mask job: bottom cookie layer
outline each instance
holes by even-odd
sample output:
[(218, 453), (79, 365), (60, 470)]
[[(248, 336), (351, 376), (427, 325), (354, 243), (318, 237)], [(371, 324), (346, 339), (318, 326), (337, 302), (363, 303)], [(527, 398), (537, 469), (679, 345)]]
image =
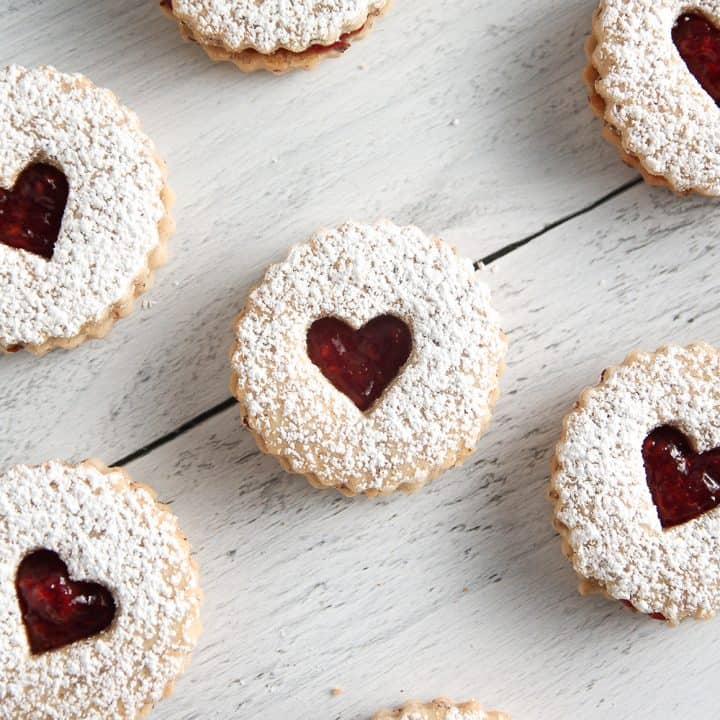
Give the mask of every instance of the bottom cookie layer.
[(382, 710), (374, 716), (373, 720), (510, 720), (506, 714), (495, 711), (487, 711), (476, 701), (457, 704), (446, 698), (439, 698), (429, 703), (422, 703), (415, 701), (409, 702), (401, 708), (393, 710)]
[(167, 16), (177, 21), (184, 38), (201, 46), (214, 62), (231, 62), (244, 72), (250, 73), (263, 70), (277, 74), (283, 74), (290, 71), (300, 69), (310, 70), (324, 58), (341, 56), (353, 42), (366, 36), (373, 26), (375, 19), (386, 12), (390, 5), (389, 1), (383, 9), (370, 15), (364, 25), (356, 30), (345, 34), (336, 42), (331, 45), (314, 45), (300, 53), (282, 48), (270, 54), (265, 54), (253, 49), (247, 49), (240, 52), (235, 52), (221, 45), (205, 43), (195, 35), (189, 27), (173, 15), (172, 0), (161, 0), (160, 6)]

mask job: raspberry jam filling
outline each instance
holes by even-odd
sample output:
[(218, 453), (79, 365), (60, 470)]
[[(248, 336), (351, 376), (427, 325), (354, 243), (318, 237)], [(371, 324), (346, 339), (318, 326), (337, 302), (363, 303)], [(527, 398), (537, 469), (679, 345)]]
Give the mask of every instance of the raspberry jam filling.
[(307, 335), (307, 351), (310, 359), (336, 388), (350, 398), (361, 411), (367, 411), (380, 396), (401, 370), (412, 350), (412, 337), (410, 329), (404, 321), (391, 315), (381, 315), (356, 330), (337, 318), (329, 317), (321, 318), (312, 324)]
[(67, 567), (57, 554), (49, 550), (38, 550), (25, 557), (19, 566), (16, 577), (16, 590), (31, 652), (37, 654), (57, 649), (100, 633), (112, 623), (116, 610), (115, 602), (110, 592), (102, 586), (94, 583), (73, 581), (69, 577)]
[(720, 104), (720, 31), (704, 16), (697, 12), (689, 12), (682, 15), (675, 24), (672, 34), (673, 40), (681, 56), (692, 73), (707, 93), (714, 99), (716, 103)]
[(51, 165), (42, 162), (28, 166), (19, 176), (12, 190), (0, 189), (0, 243), (38, 255), (48, 260), (52, 258), (55, 246), (60, 230), (69, 192), (68, 180), (62, 171)]
[(663, 528), (671, 528), (685, 523), (698, 517), (720, 505), (720, 447), (701, 454), (694, 452), (688, 439), (679, 429), (668, 426), (662, 426), (651, 432), (644, 442), (642, 450), (648, 484)]
[[(667, 619), (663, 614), (654, 612), (648, 615), (651, 619), (661, 621), (666, 621)], [(627, 600), (620, 601), (627, 607), (635, 612), (639, 612), (631, 602)]]

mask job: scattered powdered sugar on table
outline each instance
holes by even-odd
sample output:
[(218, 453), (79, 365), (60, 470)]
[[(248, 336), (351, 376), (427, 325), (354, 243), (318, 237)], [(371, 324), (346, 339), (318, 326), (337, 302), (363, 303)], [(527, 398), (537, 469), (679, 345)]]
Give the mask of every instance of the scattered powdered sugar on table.
[(680, 191), (694, 189), (714, 195), (720, 194), (720, 109), (690, 72), (674, 44), (672, 34), (674, 23), (689, 7), (703, 12), (720, 27), (720, 0), (711, 0), (689, 3), (684, 0), (603, 0), (594, 30), (598, 45), (591, 60), (600, 76), (595, 88), (606, 103), (605, 119), (621, 135), (625, 149), (639, 158), (651, 173), (665, 177)]
[[(124, 475), (116, 470), (107, 475), (89, 464), (73, 466), (52, 462), (37, 467), (17, 466), (0, 475), (0, 715), (4, 718), (41, 718), (45, 720), (107, 720), (134, 719), (143, 705), (160, 700), (169, 683), (181, 672), (196, 639), (199, 596), (197, 576), (173, 515), (158, 506), (147, 490), (128, 485)], [(15, 574), (22, 559), (37, 548), (55, 551), (67, 565), (73, 579), (97, 581), (112, 591), (118, 608), (113, 625), (104, 633), (42, 655), (31, 656), (15, 590)]]
[[(390, 491), (402, 485), (419, 485), (470, 452), (488, 423), (506, 346), (497, 315), (491, 306), (488, 288), (479, 280), (470, 261), (459, 258), (450, 245), (427, 237), (416, 227), (400, 227), (385, 221), (375, 225), (348, 223), (336, 229), (320, 231), (309, 242), (293, 247), (286, 261), (270, 268), (261, 284), (252, 292), (236, 329), (237, 346), (231, 361), (238, 380), (236, 392), (252, 429), (260, 436), (267, 450), (284, 458), (293, 471), (315, 478), (323, 485), (349, 488), (354, 492), (371, 490)], [(382, 314), (393, 314), (409, 324), (413, 337), (413, 349), (409, 361), (372, 410), (364, 415), (349, 398), (337, 391), (307, 357), (306, 336), (310, 324), (321, 317), (336, 317), (357, 328)]]
[(79, 334), (85, 324), (101, 320), (113, 305), (126, 297), (134, 281), (146, 266), (147, 256), (159, 243), (159, 224), (166, 212), (161, 196), (165, 181), (152, 144), (141, 130), (137, 116), (119, 104), (112, 92), (97, 88), (80, 75), (64, 75), (47, 66), (32, 70), (13, 65), (0, 71), (0, 186), (10, 188), (25, 167), (38, 159), (58, 165), (69, 179), (70, 193), (52, 260), (0, 244), (0, 345), (39, 344), (50, 338), (71, 338)]
[(368, 19), (369, 14), (383, 9), (390, 0), (173, 0), (173, 13), (191, 29), (193, 36), (236, 52), (251, 48), (267, 55), (283, 47), (297, 53), (302, 52), (314, 44), (329, 45), (339, 40), (342, 35), (360, 28)]
[(652, 354), (637, 353), (623, 365), (605, 372), (605, 381), (584, 393), (577, 408), (568, 415), (564, 437), (556, 449), (558, 468), (551, 485), (557, 496), (556, 516), (567, 529), (575, 569), (582, 577), (597, 581), (614, 598), (630, 601), (641, 613), (660, 613), (673, 622), (689, 615), (708, 617), (720, 609), (720, 509), (715, 509), (683, 525), (664, 531), (648, 487), (642, 452), (643, 441), (654, 428), (669, 424), (682, 430), (701, 452), (720, 446), (720, 354), (708, 345), (695, 345), (688, 348), (669, 347)]

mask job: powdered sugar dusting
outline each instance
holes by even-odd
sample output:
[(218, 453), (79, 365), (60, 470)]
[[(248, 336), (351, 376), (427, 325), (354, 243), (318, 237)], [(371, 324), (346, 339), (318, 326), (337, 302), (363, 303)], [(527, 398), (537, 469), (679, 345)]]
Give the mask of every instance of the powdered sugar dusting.
[(454, 707), (450, 708), (446, 716), (446, 720), (491, 720), (489, 715), (483, 711), (479, 710), (473, 710), (464, 712)]
[(0, 72), (0, 186), (10, 188), (25, 167), (39, 158), (58, 165), (69, 179), (70, 193), (53, 258), (49, 261), (36, 255), (0, 244), (0, 345), (41, 344), (50, 338), (71, 338), (79, 334), (86, 324), (102, 320), (112, 306), (127, 295), (134, 281), (146, 266), (147, 256), (160, 243), (158, 224), (167, 212), (160, 196), (165, 184), (163, 169), (159, 166), (152, 143), (142, 132), (136, 115), (121, 106), (110, 91), (98, 89), (80, 75), (64, 75), (47, 66), (32, 71), (12, 65)]
[[(490, 720), (490, 716), (486, 713), (482, 711), (478, 711), (462, 712), (456, 708), (450, 708), (444, 717), (444, 720)], [(400, 720), (428, 720), (428, 714), (421, 712), (410, 712), (412, 713), (402, 715)], [(438, 717), (435, 712), (432, 717)]]
[(235, 53), (252, 47), (265, 55), (284, 47), (294, 52), (302, 52), (314, 44), (329, 45), (337, 41), (342, 34), (356, 30), (366, 22), (370, 13), (383, 9), (390, 0), (173, 0), (172, 7), (174, 14), (189, 27), (195, 38), (225, 47)]
[(640, 159), (648, 172), (665, 177), (679, 191), (694, 190), (720, 196), (720, 109), (691, 73), (673, 43), (672, 30), (677, 19), (690, 7), (706, 14), (716, 25), (720, 26), (720, 0), (703, 0), (689, 4), (684, 0), (603, 0), (594, 30), (598, 43), (592, 61), (600, 76), (595, 87), (606, 103), (605, 119), (621, 135), (624, 148)]
[(374, 720), (508, 720), (506, 715), (492, 711), (484, 711), (480, 705), (474, 701), (460, 705), (451, 704), (449, 700), (441, 699), (428, 704), (414, 702), (408, 703), (403, 709), (392, 711), (384, 711), (377, 714)]
[[(320, 231), (307, 243), (294, 247), (284, 263), (270, 267), (261, 285), (252, 293), (236, 328), (237, 345), (231, 362), (237, 377), (237, 394), (250, 426), (262, 439), (268, 451), (283, 457), (291, 469), (320, 483), (357, 492), (372, 490), (387, 492), (404, 485), (419, 486), (472, 450), (488, 423), (506, 346), (486, 285), (479, 281), (470, 261), (459, 258), (448, 244), (428, 238), (416, 227), (400, 227), (385, 221), (373, 226), (348, 223), (336, 229)], [(413, 332), (413, 351), (405, 367), (369, 414), (362, 414), (350, 399), (335, 389), (306, 356), (306, 330), (317, 318), (334, 316), (357, 328), (379, 315), (390, 313), (406, 321)]]
[[(169, 682), (181, 672), (195, 641), (198, 606), (198, 582), (184, 543), (180, 540), (176, 519), (168, 512), (160, 510), (148, 491), (128, 485), (124, 475), (116, 470), (107, 475), (89, 464), (73, 466), (52, 462), (37, 467), (17, 466), (0, 475), (0, 705), (3, 717), (51, 720), (118, 720), (136, 717), (142, 707), (161, 698)], [(15, 574), (23, 557), (41, 547), (58, 553), (75, 579), (98, 581), (112, 591), (118, 608), (113, 626), (102, 634), (42, 655), (31, 656), (15, 592)]]
[(602, 384), (583, 393), (579, 407), (567, 416), (564, 440), (557, 446), (558, 469), (551, 483), (559, 498), (556, 510), (558, 519), (567, 529), (575, 570), (583, 577), (596, 581), (614, 598), (628, 600), (643, 613), (660, 613), (673, 623), (686, 616), (709, 617), (720, 608), (720, 509), (715, 509), (683, 525), (664, 531), (648, 487), (642, 454), (642, 443), (652, 430), (665, 424), (677, 427), (693, 440), (699, 452), (720, 446), (720, 354), (708, 345), (695, 345), (687, 348), (669, 347), (652, 354), (635, 354), (622, 366), (607, 372)]

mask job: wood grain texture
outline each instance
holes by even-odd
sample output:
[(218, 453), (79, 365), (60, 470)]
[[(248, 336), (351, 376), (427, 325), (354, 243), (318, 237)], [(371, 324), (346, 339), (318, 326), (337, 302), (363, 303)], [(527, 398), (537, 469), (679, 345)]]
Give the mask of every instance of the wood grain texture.
[[(180, 516), (195, 545), (207, 594), (204, 638), (188, 676), (181, 681), (175, 698), (157, 709), (156, 718), (334, 718), (367, 720), (375, 709), (413, 697), (473, 696), (518, 718), (625, 718), (716, 717), (716, 699), (707, 691), (716, 676), (720, 624), (689, 622), (674, 631), (600, 598), (582, 598), (550, 524), (551, 508), (545, 497), (550, 449), (558, 437), (561, 420), (584, 385), (596, 382), (603, 367), (620, 361), (629, 349), (697, 339), (720, 342), (714, 266), (720, 256), (713, 226), (719, 212), (709, 201), (676, 198), (642, 186), (506, 256), (488, 276), (505, 317), (511, 345), (507, 372), (493, 427), (471, 459), (418, 494), (379, 501), (354, 500), (310, 489), (303, 480), (285, 475), (273, 459), (259, 454), (233, 408), (131, 465), (131, 473), (156, 486)], [(339, 698), (329, 694), (334, 685), (347, 689)]]
[(184, 42), (151, 1), (38, 0), (0, 3), (0, 62), (51, 63), (64, 70), (84, 72), (135, 109), (169, 163), (170, 182), (178, 194), (177, 235), (170, 241), (171, 264), (159, 272), (156, 286), (147, 297), (152, 306), (119, 323), (105, 340), (47, 358), (1, 357), (0, 463), (97, 454), (113, 461), (167, 433), (227, 397), (227, 362), (232, 320), (266, 265), (320, 226), (352, 218), (374, 220), (381, 216), (414, 223), (457, 243), (465, 254), (479, 258), (582, 208), (633, 176), (599, 137), (599, 126), (585, 107), (585, 91), (578, 79), (584, 61), (581, 46), (592, 8), (591, 2), (528, 0), (399, 0), (368, 38), (357, 43), (342, 59), (326, 61), (314, 71), (278, 78), (266, 75), (244, 76), (231, 67), (213, 65), (198, 48)]
[[(714, 229), (720, 219), (717, 205), (639, 186), (502, 257), (487, 274), (512, 343), (495, 422), (470, 461), (418, 494), (371, 502), (315, 491), (258, 452), (233, 407), (127, 466), (136, 479), (153, 485), (178, 514), (202, 565), (205, 634), (188, 674), (151, 716), (160, 720), (367, 720), (378, 708), (439, 695), (476, 698), (516, 719), (714, 718), (720, 623), (689, 623), (673, 631), (598, 598), (582, 599), (550, 525), (551, 509), (545, 498), (550, 449), (558, 436), (561, 418), (583, 387), (632, 348), (699, 339), (720, 343), (716, 270), (720, 249)], [(134, 106), (170, 164), (172, 182), (179, 195), (174, 257), (148, 298), (155, 304), (122, 321), (104, 341), (38, 360), (25, 355), (0, 359), (0, 462), (97, 455), (110, 462), (144, 445), (226, 398), (231, 320), (266, 265), (323, 223), (385, 215), (441, 233), (471, 256), (481, 257), (581, 209), (633, 177), (599, 138), (599, 128), (586, 108), (578, 74), (583, 64), (581, 44), (594, 2), (399, 0), (373, 33), (341, 59), (287, 78), (249, 77), (210, 63), (198, 49), (183, 43), (149, 0), (98, 3), (87, 0), (35, 0), (0, 7), (0, 59), (84, 71)]]

